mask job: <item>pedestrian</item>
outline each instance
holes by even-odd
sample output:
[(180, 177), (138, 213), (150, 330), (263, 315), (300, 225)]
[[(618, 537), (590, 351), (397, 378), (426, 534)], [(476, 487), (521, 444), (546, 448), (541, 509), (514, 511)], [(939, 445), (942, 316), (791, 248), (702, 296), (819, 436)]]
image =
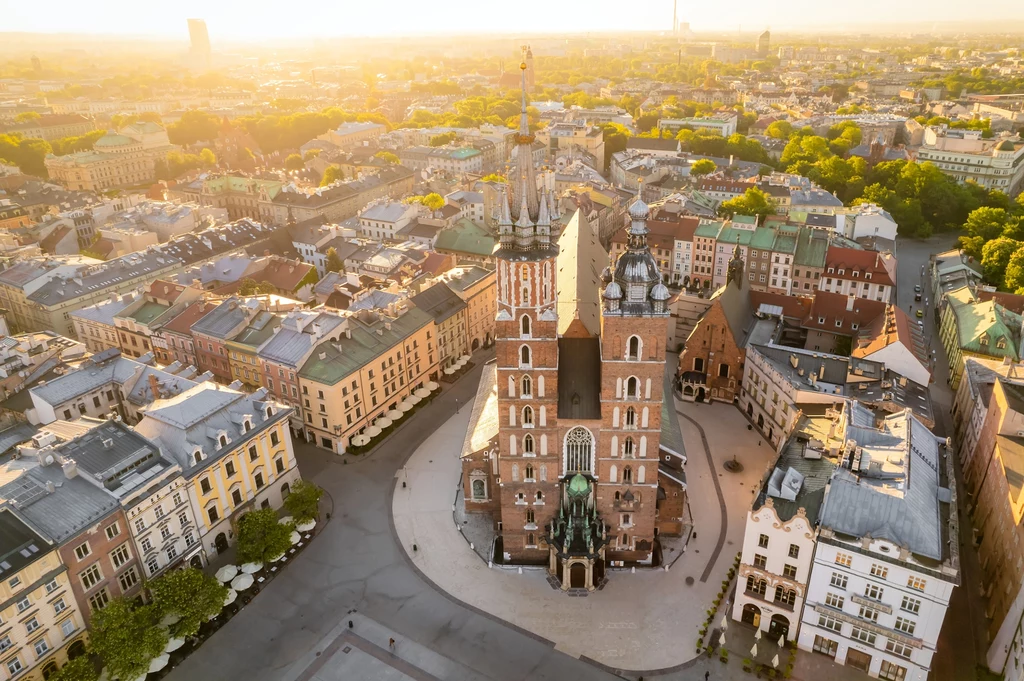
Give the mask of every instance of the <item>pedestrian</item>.
[(707, 671), (705, 673), (705, 681), (709, 681), (710, 673), (711, 672)]
[(389, 638), (389, 648), (393, 650), (395, 649), (395, 639), (392, 637), (393, 638)]

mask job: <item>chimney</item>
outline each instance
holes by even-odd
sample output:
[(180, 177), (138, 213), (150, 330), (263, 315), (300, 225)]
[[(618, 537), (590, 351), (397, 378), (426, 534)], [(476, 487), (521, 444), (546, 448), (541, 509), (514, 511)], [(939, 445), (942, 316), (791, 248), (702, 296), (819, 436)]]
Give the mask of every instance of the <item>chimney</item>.
[(853, 311), (854, 307), (855, 300), (857, 299), (852, 294), (848, 296), (846, 307), (846, 311)]
[(790, 358), (790, 363), (793, 368), (797, 368), (798, 366), (798, 359), (796, 355), (791, 353)]
[(818, 379), (823, 379), (825, 371), (825, 365), (822, 363), (820, 366), (818, 374)]
[(67, 458), (62, 463), (62, 470), (67, 480), (68, 479), (72, 479), (78, 475), (77, 464), (73, 459)]

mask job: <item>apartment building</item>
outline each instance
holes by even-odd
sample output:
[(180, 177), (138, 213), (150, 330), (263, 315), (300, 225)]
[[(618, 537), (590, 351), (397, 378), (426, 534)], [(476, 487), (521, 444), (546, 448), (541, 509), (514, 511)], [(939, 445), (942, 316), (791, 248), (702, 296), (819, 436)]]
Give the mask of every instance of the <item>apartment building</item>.
[(397, 201), (385, 200), (373, 203), (360, 212), (359, 217), (360, 232), (364, 237), (378, 241), (394, 241), (398, 232), (406, 227), (423, 213), (422, 207)]
[(83, 267), (101, 264), (100, 260), (78, 256), (61, 256), (59, 257), (40, 257), (19, 261), (0, 272), (0, 307), (6, 310), (5, 316), (13, 332), (47, 330), (36, 326), (40, 321), (35, 319), (28, 297), (52, 279), (63, 276), (73, 276)]
[(62, 138), (81, 136), (97, 128), (88, 117), (77, 114), (44, 114), (37, 118), (7, 127), (5, 132), (9, 134), (17, 133), (23, 138), (37, 138), (49, 141)]
[(826, 255), (825, 272), (819, 288), (824, 291), (884, 302), (890, 302), (895, 283), (890, 272), (889, 261), (895, 261), (894, 256), (873, 251), (869, 251), (830, 245)]
[(227, 211), (227, 215), (230, 220), (246, 218), (259, 221), (267, 219), (269, 214), (265, 204), (273, 200), (282, 189), (284, 183), (279, 180), (251, 177), (240, 175), (206, 175), (186, 184), (177, 185), (168, 190), (168, 197), (177, 201), (193, 203), (205, 207), (211, 207)]
[(964, 360), (969, 357), (1007, 358), (1015, 362), (1021, 359), (1021, 339), (1022, 319), (1020, 315), (1007, 309), (994, 300), (979, 301), (970, 287), (964, 286), (955, 290), (945, 293), (939, 303), (940, 316), (939, 337), (946, 354), (950, 371), (950, 385), (955, 391), (959, 386), (964, 368)]
[(191, 303), (199, 299), (203, 294), (201, 289), (162, 280), (155, 280), (144, 288), (139, 298), (114, 315), (113, 320), (122, 355), (134, 358), (153, 352), (152, 336), (163, 324), (173, 319)]
[(241, 514), (257, 508), (280, 508), (299, 476), (290, 436), (286, 429), (289, 410), (269, 398), (264, 388), (249, 395), (207, 382), (170, 398), (155, 400), (136, 427), (138, 434), (149, 439), (174, 461), (186, 483), (185, 493), (198, 523), (198, 535), (204, 554), (214, 556), (225, 552), (233, 542), (233, 528)]
[(411, 306), (395, 317), (366, 310), (347, 316), (345, 333), (336, 340), (320, 341), (298, 372), (306, 438), (318, 446), (340, 454), (345, 453), (353, 436), (371, 427), (375, 421), (436, 375), (438, 370), (437, 330), (432, 317), (417, 306)]
[(484, 169), (483, 164), (484, 156), (480, 150), (471, 146), (463, 146), (448, 145), (440, 147), (420, 146), (407, 147), (396, 151), (403, 166), (416, 171), (425, 170), (429, 168), (436, 170), (443, 170), (456, 175), (482, 174)]
[(262, 364), (258, 356), (258, 349), (273, 336), (281, 322), (281, 316), (272, 312), (261, 310), (252, 318), (244, 329), (225, 343), (233, 381), (240, 381), (246, 391), (255, 391), (263, 385)]
[(150, 338), (155, 357), (160, 364), (168, 365), (176, 362), (183, 367), (199, 367), (195, 349), (196, 343), (191, 334), (191, 329), (194, 324), (214, 309), (220, 303), (219, 299), (211, 300), (199, 300), (191, 303), (175, 316), (155, 330)]
[(704, 117), (695, 117), (676, 119), (659, 119), (658, 124), (658, 129), (663, 132), (668, 131), (674, 135), (683, 129), (698, 131), (704, 130), (714, 132), (726, 138), (737, 132), (738, 117), (734, 114), (724, 114)]
[(284, 188), (274, 196), (261, 201), (261, 220), (271, 225), (284, 226), (293, 220), (297, 223), (319, 217), (328, 223), (340, 223), (354, 216), (371, 201), (386, 197), (399, 199), (412, 192), (415, 178), (414, 171), (403, 166), (389, 166), (380, 170), (377, 174), (346, 182), (339, 183), (307, 192)]
[(494, 269), (479, 266), (454, 267), (439, 277), (439, 282), (447, 286), (467, 304), (466, 315), (466, 335), (469, 351), (474, 351), (482, 347), (489, 347), (495, 340), (496, 295), (495, 290), (496, 278)]
[[(677, 285), (689, 283), (694, 268), (694, 238), (700, 223), (699, 218), (688, 216), (678, 216), (663, 210), (647, 222), (648, 234), (647, 239), (651, 252), (658, 264), (663, 280)], [(609, 244), (611, 256), (616, 258), (628, 249), (628, 230), (623, 227), (612, 234)]]
[(468, 319), (468, 304), (445, 283), (439, 283), (410, 298), (411, 302), (418, 308), (432, 317), (437, 330), (438, 367), (443, 370), (447, 368), (469, 352)]
[(548, 155), (552, 159), (572, 149), (579, 149), (590, 154), (602, 164), (604, 161), (605, 147), (603, 130), (599, 127), (576, 122), (558, 122), (541, 129), (536, 134), (537, 139), (547, 147)]
[(331, 143), (342, 149), (359, 146), (377, 139), (383, 134), (387, 132), (387, 127), (379, 123), (367, 122), (347, 122), (341, 124), (336, 128), (325, 133), (317, 138)]
[(948, 176), (961, 183), (971, 180), (989, 190), (998, 189), (1012, 197), (1020, 193), (1024, 185), (1024, 143), (1019, 136), (1004, 135), (998, 138), (984, 139), (981, 130), (951, 129), (944, 125), (926, 127), (923, 142), (916, 152), (915, 162), (931, 162)]
[(191, 325), (191, 330), (198, 367), (202, 370), (211, 372), (218, 381), (227, 385), (234, 380), (228, 356), (226, 341), (240, 333), (262, 309), (260, 302), (254, 299), (241, 299), (234, 296), (225, 300)]

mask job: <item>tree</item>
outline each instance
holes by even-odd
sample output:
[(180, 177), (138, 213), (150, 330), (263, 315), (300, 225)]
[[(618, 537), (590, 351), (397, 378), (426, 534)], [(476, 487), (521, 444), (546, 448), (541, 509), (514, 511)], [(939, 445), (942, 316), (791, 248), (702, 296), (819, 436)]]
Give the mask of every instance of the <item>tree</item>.
[(787, 121), (783, 121), (779, 120), (772, 123), (768, 126), (765, 132), (766, 136), (778, 139), (788, 139), (793, 130), (792, 124)]
[(507, 179), (503, 176), (495, 173), (490, 173), (490, 174), (483, 176), (480, 181), (485, 182), (491, 182), (505, 184), (507, 183)]
[(964, 225), (964, 230), (971, 236), (980, 237), (987, 242), (1000, 236), (1009, 223), (1009, 216), (1006, 210), (1000, 208), (980, 207), (970, 213)]
[(84, 654), (70, 660), (55, 673), (48, 677), (48, 681), (97, 681), (99, 675), (89, 655)]
[(240, 562), (266, 563), (284, 553), (291, 545), (290, 537), (294, 525), (278, 523), (277, 513), (271, 508), (250, 511), (238, 522), (238, 536), (237, 555)]
[(216, 157), (213, 151), (208, 148), (203, 148), (200, 153), (199, 157), (204, 166), (209, 167), (215, 165), (217, 161)]
[(429, 138), (429, 146), (434, 147), (439, 147), (444, 146), (454, 141), (458, 134), (452, 130), (451, 132), (434, 135)]
[(173, 614), (180, 618), (176, 623), (170, 626), (170, 634), (177, 638), (194, 636), (204, 622), (221, 611), (229, 589), (214, 578), (192, 567), (179, 570), (172, 570), (151, 581), (148, 586), (153, 598), (153, 602), (161, 615)]
[(112, 599), (103, 609), (93, 613), (91, 643), (94, 651), (101, 656), (112, 678), (135, 679), (147, 673), (150, 661), (162, 653), (169, 639), (167, 631), (157, 625), (160, 618), (158, 609), (152, 605), (137, 606), (134, 602), (123, 597)]
[(625, 150), (627, 146), (628, 140), (631, 135), (630, 131), (620, 124), (611, 122), (598, 125), (602, 129), (605, 152), (603, 162), (606, 169), (613, 154)]
[(984, 273), (987, 282), (998, 287), (1003, 287), (1007, 268), (1013, 254), (1023, 245), (1021, 241), (1008, 238), (998, 238), (985, 243), (981, 250), (981, 263)]
[(319, 501), (324, 492), (320, 487), (301, 479), (293, 486), (289, 495), (284, 502), (285, 508), (296, 520), (300, 524), (316, 519), (319, 514)]
[(304, 162), (301, 155), (292, 152), (284, 161), (284, 165), (287, 170), (296, 171), (302, 171), (305, 167)]
[(344, 264), (335, 247), (331, 247), (326, 251), (325, 268), (326, 272), (342, 272), (344, 269)]
[(197, 142), (215, 140), (218, 136), (222, 124), (220, 117), (201, 110), (187, 110), (176, 123), (170, 124), (167, 128), (168, 137), (171, 143), (182, 145), (191, 145)]
[(1007, 290), (1019, 294), (1024, 294), (1024, 247), (1017, 249), (1010, 258), (1005, 271), (1004, 285)]
[(713, 173), (717, 170), (717, 165), (711, 159), (699, 159), (692, 164), (690, 170), (690, 175), (696, 177), (701, 177), (708, 174)]
[(345, 175), (344, 170), (341, 166), (335, 165), (329, 165), (325, 171), (320, 182), (320, 186), (323, 187), (338, 181), (345, 181)]
[(389, 164), (396, 165), (400, 163), (400, 160), (397, 155), (389, 151), (379, 151), (373, 156)]
[(256, 282), (253, 278), (245, 277), (237, 290), (238, 295), (245, 296), (264, 294), (271, 294), (276, 292), (276, 288), (268, 282)]
[(758, 188), (753, 187), (745, 191), (744, 195), (724, 202), (719, 206), (718, 213), (724, 217), (731, 217), (737, 214), (762, 217), (775, 213), (775, 208), (767, 194)]
[(438, 210), (445, 205), (445, 199), (440, 195), (433, 192), (424, 196), (420, 195), (411, 197), (406, 200), (410, 203), (419, 203), (427, 207), (429, 210), (434, 211)]
[(15, 123), (23, 123), (32, 122), (40, 120), (42, 116), (37, 112), (31, 111), (19, 113), (15, 117)]

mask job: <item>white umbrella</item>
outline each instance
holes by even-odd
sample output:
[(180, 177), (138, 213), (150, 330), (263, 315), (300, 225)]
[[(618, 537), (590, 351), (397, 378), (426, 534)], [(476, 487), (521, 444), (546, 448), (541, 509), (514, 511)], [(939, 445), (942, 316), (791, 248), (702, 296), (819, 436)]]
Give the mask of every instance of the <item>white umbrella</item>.
[(460, 359), (464, 362), (468, 362), (471, 358), (470, 355), (466, 354), (467, 355), (462, 355)]
[(252, 575), (246, 574), (241, 574), (231, 581), (231, 588), (237, 591), (243, 591), (251, 587), (254, 582)]
[(285, 560), (287, 557), (287, 553), (282, 553), (280, 556), (275, 559), (274, 558), (275, 562), (279, 562)]
[(239, 570), (237, 566), (230, 564), (224, 566), (217, 570), (215, 574), (216, 579), (222, 583), (230, 581), (238, 574)]
[(762, 636), (762, 630), (758, 629), (755, 634), (754, 638), (758, 641), (761, 640)]
[(363, 435), (357, 435), (352, 438), (352, 445), (359, 447), (363, 446), (369, 442), (369, 438)]
[(427, 390), (431, 391), (435, 391), (436, 390), (440, 387), (439, 384), (433, 381), (429, 381), (426, 385)]
[(455, 369), (448, 367), (443, 370), (443, 374), (451, 376), (455, 371)]
[(777, 668), (779, 664), (779, 658), (778, 654), (776, 654), (771, 661), (774, 668)]
[(169, 653), (182, 647), (185, 642), (184, 638), (170, 638), (165, 648), (165, 652)]
[(393, 421), (389, 418), (385, 416), (378, 419), (375, 426), (381, 429), (389, 427), (393, 425)]
[(285, 557), (286, 553), (281, 553), (280, 555), (273, 557), (270, 558), (268, 562), (276, 562), (281, 560)]
[(316, 525), (316, 519), (312, 519), (304, 523), (296, 525), (297, 530), (301, 532), (308, 532), (312, 530)]
[(387, 417), (393, 421), (393, 422), (403, 417), (403, 412), (398, 409), (392, 409), (387, 413)]
[(262, 569), (263, 563), (251, 562), (250, 563), (246, 563), (241, 566), (241, 571), (246, 574), (253, 574), (257, 572)]
[(167, 613), (161, 620), (159, 624), (164, 627), (168, 627), (180, 621), (180, 616), (174, 613)]
[(228, 594), (225, 599), (223, 604), (225, 607), (231, 604), (236, 600), (237, 596), (237, 592), (233, 589), (229, 589)]
[(288, 515), (279, 519), (279, 524), (287, 524), (292, 523), (294, 522), (294, 518), (292, 516)]
[(169, 655), (165, 653), (155, 658), (152, 659), (149, 666), (149, 672), (154, 673), (164, 668), (169, 663)]
[(296, 544), (301, 541), (301, 536), (299, 532), (293, 530), (290, 535), (290, 541), (292, 545)]
[(780, 634), (780, 638), (778, 644), (781, 647), (779, 648), (784, 647), (785, 643), (785, 634), (781, 635)]
[(719, 639), (719, 645), (724, 647), (726, 643), (726, 641), (725, 632), (723, 631), (720, 636)]
[(372, 438), (378, 436), (381, 432), (381, 428), (375, 425), (367, 428), (365, 432), (366, 436)]
[(755, 643), (751, 649), (750, 652), (752, 657), (756, 657), (757, 655), (757, 643)]
[(404, 413), (410, 411), (414, 408), (415, 404), (411, 400), (407, 399), (400, 404), (398, 408), (400, 412)]
[(721, 628), (723, 631), (727, 630), (728, 626), (728, 621), (727, 617), (724, 613), (721, 622)]
[(414, 391), (413, 396), (415, 397), (417, 402), (430, 395), (430, 390), (424, 387), (425, 388), (419, 388)]

